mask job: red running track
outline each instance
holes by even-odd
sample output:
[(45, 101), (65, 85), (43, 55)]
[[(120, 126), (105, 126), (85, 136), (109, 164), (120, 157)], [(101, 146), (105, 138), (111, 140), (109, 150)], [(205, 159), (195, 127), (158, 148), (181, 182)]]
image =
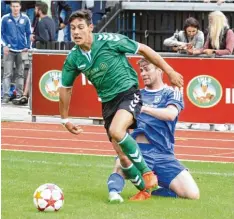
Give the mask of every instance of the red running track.
[[(81, 154), (100, 155), (115, 155), (115, 153), (110, 142), (109, 142), (104, 129), (102, 126), (82, 126), (84, 132), (78, 136), (70, 134), (65, 128), (58, 124), (25, 123), (17, 122), (2, 122), (2, 150), (32, 151), (45, 152)], [(177, 130), (176, 135), (175, 154), (178, 159), (203, 161), (226, 162), (234, 162), (234, 133), (220, 132), (194, 131), (187, 131)]]

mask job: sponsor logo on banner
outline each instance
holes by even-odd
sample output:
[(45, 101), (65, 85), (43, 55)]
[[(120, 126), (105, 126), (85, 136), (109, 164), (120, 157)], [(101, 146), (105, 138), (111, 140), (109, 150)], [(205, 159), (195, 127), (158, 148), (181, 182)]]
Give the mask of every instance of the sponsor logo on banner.
[(59, 100), (59, 90), (61, 86), (61, 78), (62, 72), (59, 70), (51, 70), (49, 71), (48, 71), (41, 76), (39, 83), (39, 87), (40, 91), (43, 96), (44, 97), (49, 100), (52, 101), (58, 102)]
[(219, 103), (222, 97), (222, 87), (218, 80), (211, 76), (207, 75), (200, 75), (196, 77), (195, 77), (188, 83), (187, 90), (187, 95), (191, 103), (198, 107), (203, 108), (209, 108), (214, 106)]
[(225, 100), (226, 104), (234, 104), (234, 88), (226, 88), (226, 96)]

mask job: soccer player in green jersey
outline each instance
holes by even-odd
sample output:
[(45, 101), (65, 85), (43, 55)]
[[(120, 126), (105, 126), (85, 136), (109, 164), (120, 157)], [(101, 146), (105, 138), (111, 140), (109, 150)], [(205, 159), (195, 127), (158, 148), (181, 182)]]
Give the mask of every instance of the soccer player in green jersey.
[(96, 89), (98, 94), (102, 101), (102, 112), (105, 123), (105, 128), (110, 140), (118, 153), (117, 147), (123, 151), (119, 156), (122, 167), (127, 168), (137, 176), (136, 183), (141, 187), (149, 190), (157, 186), (157, 178), (148, 167), (143, 158), (136, 142), (128, 133), (128, 129), (134, 125), (138, 114), (140, 113), (142, 104), (140, 93), (138, 89), (138, 79), (137, 74), (129, 63), (125, 54), (128, 53), (143, 55), (149, 61), (162, 69), (168, 76), (172, 84), (181, 87), (183, 84), (183, 79), (181, 75), (173, 70), (164, 60), (160, 55), (146, 45), (134, 41), (123, 35), (111, 33), (93, 33), (92, 15), (89, 10), (81, 10), (73, 13), (69, 19), (72, 37), (76, 45), (68, 55), (64, 64), (62, 72), (62, 86), (60, 89), (60, 100), (59, 105), (63, 125), (73, 134), (78, 134), (82, 132), (81, 128), (71, 123), (68, 119), (68, 114), (73, 84), (77, 76), (82, 72), (92, 83)]

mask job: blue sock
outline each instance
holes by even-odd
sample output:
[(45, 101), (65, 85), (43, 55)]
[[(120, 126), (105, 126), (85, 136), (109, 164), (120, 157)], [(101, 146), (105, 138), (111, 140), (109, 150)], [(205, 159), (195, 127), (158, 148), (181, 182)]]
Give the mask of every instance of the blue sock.
[(121, 193), (125, 185), (125, 181), (123, 177), (120, 174), (116, 173), (112, 173), (109, 177), (107, 183), (109, 192), (114, 192)]
[(172, 197), (176, 198), (178, 197), (176, 193), (169, 189), (161, 187), (161, 188), (158, 189), (151, 192), (153, 193), (150, 194), (157, 196), (168, 197)]

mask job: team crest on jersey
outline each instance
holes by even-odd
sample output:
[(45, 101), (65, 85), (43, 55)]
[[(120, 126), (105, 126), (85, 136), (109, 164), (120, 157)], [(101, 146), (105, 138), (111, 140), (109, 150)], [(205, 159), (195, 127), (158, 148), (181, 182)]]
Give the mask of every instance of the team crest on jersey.
[(22, 24), (24, 24), (24, 19), (20, 19), (19, 23)]
[(59, 90), (61, 86), (61, 80), (62, 72), (59, 70), (51, 70), (49, 71), (48, 71), (42, 75), (40, 80), (39, 83), (39, 87), (40, 91), (44, 98), (45, 98), (51, 101), (58, 102), (59, 100)]
[(187, 88), (187, 95), (191, 103), (198, 107), (203, 108), (209, 108), (214, 106), (219, 103), (222, 97), (222, 87), (219, 81), (213, 77), (208, 75), (199, 75), (191, 80), (188, 85)]
[(157, 104), (161, 101), (161, 96), (155, 96), (154, 101), (154, 102), (152, 103)]

